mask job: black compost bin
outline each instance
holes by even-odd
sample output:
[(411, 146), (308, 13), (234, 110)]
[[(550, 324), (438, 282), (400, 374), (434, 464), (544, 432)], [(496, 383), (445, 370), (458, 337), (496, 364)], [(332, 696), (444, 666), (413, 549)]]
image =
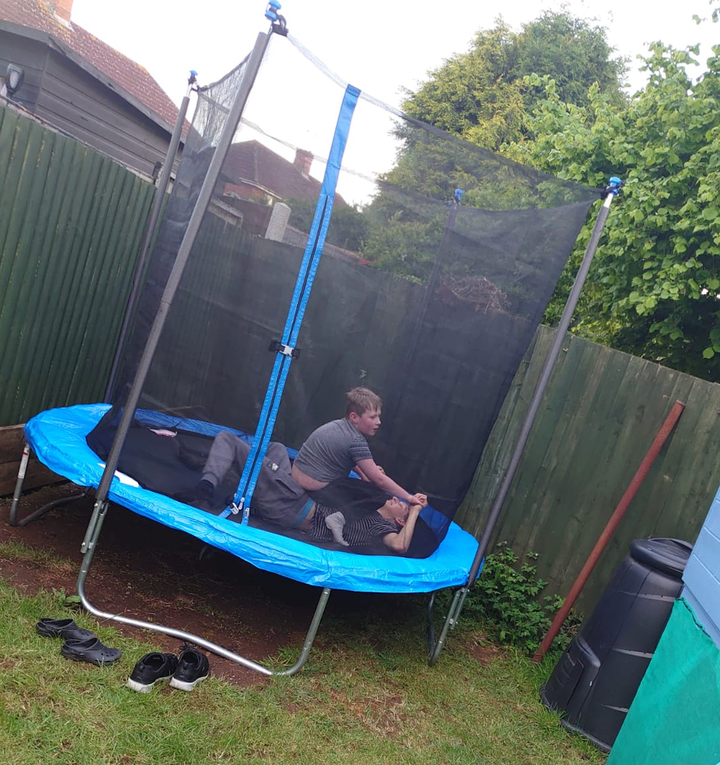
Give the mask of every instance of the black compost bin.
[(681, 577), (693, 546), (677, 539), (633, 540), (628, 555), (619, 566), (592, 614), (586, 621), (580, 633), (564, 653), (548, 681), (539, 692), (545, 706), (563, 712), (562, 725), (583, 735), (604, 751), (610, 751), (669, 618), (673, 603), (683, 588)]

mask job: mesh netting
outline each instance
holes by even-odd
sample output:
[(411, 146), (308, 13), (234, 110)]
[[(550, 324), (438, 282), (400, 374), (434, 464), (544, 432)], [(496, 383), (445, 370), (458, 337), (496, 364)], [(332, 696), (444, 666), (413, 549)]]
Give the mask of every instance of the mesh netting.
[[(598, 191), (543, 175), (429, 127), (361, 93), (352, 117), (324, 250), (297, 344), (301, 356), (293, 361), (272, 438), (296, 449), (319, 424), (344, 416), (344, 392), (361, 384), (383, 397), (383, 425), (370, 443), (376, 461), (404, 488), (429, 494), (432, 504), (451, 516), (465, 493), (502, 402)], [(274, 37), (227, 155), (144, 386), (140, 407), (254, 433), (277, 354), (268, 351), (271, 341), (280, 339), (308, 240), (346, 85), (291, 39)], [(119, 402), (133, 374), (190, 215), (245, 68), (243, 64), (218, 83), (202, 91), (177, 178), (158, 236), (138, 316), (114, 399)]]

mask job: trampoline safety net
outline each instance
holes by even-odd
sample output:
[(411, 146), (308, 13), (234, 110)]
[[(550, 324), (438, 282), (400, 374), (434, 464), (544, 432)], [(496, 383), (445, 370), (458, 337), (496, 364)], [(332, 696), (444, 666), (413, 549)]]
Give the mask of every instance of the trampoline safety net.
[[(369, 387), (383, 398), (382, 427), (369, 442), (376, 462), (403, 488), (428, 494), (431, 504), (450, 518), (463, 498), (511, 381), (532, 338), (588, 212), (599, 191), (544, 175), (411, 119), (342, 81), (292, 38), (273, 35), (224, 161), (143, 387), (139, 408), (207, 423), (209, 436), (224, 428), (255, 434), (279, 354), (269, 346), (283, 339), (288, 312), (297, 296), (296, 283), (314, 280), (301, 325), (294, 321), (295, 349), (271, 437), (296, 450), (317, 426), (345, 415), (344, 393), (355, 386)], [(175, 182), (159, 230), (112, 400), (120, 406), (133, 378), (164, 289), (237, 92), (248, 72), (247, 60), (220, 81), (201, 90)], [(140, 483), (167, 493), (161, 477), (166, 455), (143, 451)], [(172, 478), (177, 489), (198, 479), (197, 467), (185, 461), (187, 476)], [(322, 251), (316, 274), (302, 270)], [(126, 445), (118, 465), (122, 471), (130, 464)]]

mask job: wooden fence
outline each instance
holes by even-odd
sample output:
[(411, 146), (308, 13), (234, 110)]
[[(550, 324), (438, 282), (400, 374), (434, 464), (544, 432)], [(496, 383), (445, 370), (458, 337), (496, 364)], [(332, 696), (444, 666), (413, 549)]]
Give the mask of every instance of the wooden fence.
[(0, 425), (15, 425), (46, 408), (101, 400), (123, 316), (142, 236), (153, 195), (154, 185), (105, 156), (5, 106), (0, 106)]
[[(644, 360), (568, 335), (551, 379), (501, 516), (494, 541), (507, 541), (518, 555), (539, 552), (538, 571), (549, 583), (546, 593), (566, 594), (637, 469), (675, 399), (687, 404), (678, 424), (654, 464), (610, 544), (595, 569), (577, 606), (586, 611), (596, 600), (615, 567), (627, 553), (632, 539), (665, 536), (694, 542), (720, 482), (720, 387)], [(456, 518), (468, 530), (479, 535), (504, 472), (554, 334), (553, 330), (541, 326), (516, 376), (477, 469), (470, 491)]]

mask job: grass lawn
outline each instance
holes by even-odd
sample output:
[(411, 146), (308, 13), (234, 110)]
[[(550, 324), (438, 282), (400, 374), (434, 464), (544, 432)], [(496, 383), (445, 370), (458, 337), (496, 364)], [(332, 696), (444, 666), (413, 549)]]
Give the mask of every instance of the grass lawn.
[[(3, 762), (19, 765), (50, 763), (73, 765), (124, 764), (199, 765), (205, 763), (345, 763), (368, 765), (376, 763), (478, 764), (497, 765), (603, 763), (606, 757), (580, 738), (567, 733), (538, 700), (538, 688), (553, 666), (534, 667), (524, 655), (484, 643), (481, 633), (468, 628), (453, 634), (437, 666), (428, 667), (422, 629), (423, 609), (418, 601), (396, 620), (371, 616), (360, 622), (335, 616), (321, 626), (318, 646), (303, 671), (293, 678), (265, 679), (250, 687), (240, 687), (212, 677), (189, 694), (163, 686), (143, 695), (129, 690), (123, 685), (137, 658), (154, 648), (151, 634), (134, 631), (130, 638), (84, 614), (67, 611), (64, 593), (42, 591), (35, 597), (23, 596), (0, 578), (0, 746)], [(61, 641), (38, 636), (33, 628), (39, 617), (73, 615), (80, 625), (94, 630), (105, 644), (122, 648), (125, 656), (117, 664), (102, 668), (66, 660), (59, 653)], [(29, 552), (16, 545), (0, 545), (2, 558), (27, 557)], [(292, 663), (297, 655), (297, 648), (279, 650), (274, 664)], [(41, 565), (56, 565), (39, 556)]]

